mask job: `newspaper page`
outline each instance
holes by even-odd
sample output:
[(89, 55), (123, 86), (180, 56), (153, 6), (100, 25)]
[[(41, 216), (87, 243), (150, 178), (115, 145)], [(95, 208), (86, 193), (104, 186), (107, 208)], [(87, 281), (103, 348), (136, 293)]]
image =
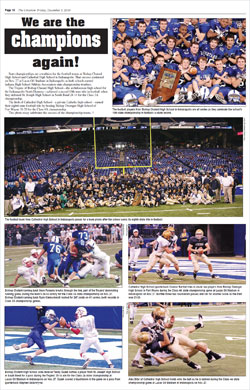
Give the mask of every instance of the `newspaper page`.
[(4, 183), (1, 208), (1, 324), (1, 389), (106, 389), (139, 390), (146, 386), (152, 389), (249, 389), (249, 261), (249, 148), (249, 92), (246, 81), (249, 76), (247, 36), (249, 32), (249, 1), (243, 1), (67, 1), (9, 1), (1, 1), (1, 173)]

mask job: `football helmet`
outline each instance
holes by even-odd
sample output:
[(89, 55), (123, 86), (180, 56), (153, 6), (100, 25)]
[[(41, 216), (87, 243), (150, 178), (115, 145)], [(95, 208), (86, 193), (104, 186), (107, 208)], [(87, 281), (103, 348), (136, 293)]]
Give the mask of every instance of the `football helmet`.
[(152, 339), (152, 337), (150, 333), (145, 331), (141, 332), (140, 332), (137, 337), (137, 341), (142, 344), (146, 344), (150, 342)]
[(160, 319), (164, 320), (165, 319), (165, 315), (166, 315), (165, 311), (162, 307), (158, 307), (154, 309), (153, 312), (153, 316), (155, 320)]
[(231, 90), (228, 94), (228, 101), (231, 103), (240, 103), (240, 92), (236, 90)]
[(123, 105), (126, 106), (133, 107), (138, 105), (138, 101), (136, 95), (132, 93), (129, 93), (125, 95), (123, 99)]
[(57, 236), (53, 236), (51, 240), (51, 242), (59, 243), (60, 241), (59, 237)]
[(167, 229), (167, 231), (169, 231), (170, 232), (172, 237), (175, 235), (175, 228), (173, 226), (169, 226)]
[(162, 233), (162, 237), (168, 240), (171, 236), (171, 232), (169, 230), (166, 230)]
[(199, 239), (200, 239), (204, 236), (204, 232), (200, 229), (197, 229), (195, 232), (195, 237)]
[(204, 86), (203, 85), (200, 89), (200, 96), (202, 100), (203, 101), (207, 99), (210, 93), (209, 88)]
[(81, 318), (87, 315), (87, 311), (85, 307), (78, 307), (75, 313), (76, 320), (77, 319)]
[(27, 267), (29, 267), (33, 266), (33, 264), (32, 260), (28, 257), (24, 257), (22, 261), (22, 264)]
[(55, 314), (54, 310), (50, 309), (45, 312), (45, 317), (46, 317), (50, 320), (52, 321), (53, 320), (56, 318), (56, 312)]

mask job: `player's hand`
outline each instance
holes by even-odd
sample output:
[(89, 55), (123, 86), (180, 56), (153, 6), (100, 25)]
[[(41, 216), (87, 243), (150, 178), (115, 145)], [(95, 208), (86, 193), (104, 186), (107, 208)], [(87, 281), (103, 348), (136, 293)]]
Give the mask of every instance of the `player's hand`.
[(65, 327), (69, 329), (71, 326), (68, 322), (67, 324), (66, 322)]

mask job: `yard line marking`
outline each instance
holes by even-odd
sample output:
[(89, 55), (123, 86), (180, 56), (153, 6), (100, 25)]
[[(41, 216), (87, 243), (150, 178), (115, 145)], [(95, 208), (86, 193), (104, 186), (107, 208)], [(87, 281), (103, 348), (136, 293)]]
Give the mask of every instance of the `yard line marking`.
[(75, 213), (73, 212), (68, 215), (71, 216)]
[[(152, 212), (157, 213), (162, 213), (167, 212), (165, 213), (172, 212), (183, 212), (183, 210), (181, 209), (176, 209), (174, 210), (155, 210)], [(223, 207), (219, 208), (214, 208), (211, 210), (222, 210), (229, 211), (233, 209), (242, 209), (242, 207), (232, 207), (226, 208)], [(117, 210), (117, 212), (113, 208), (112, 213), (113, 214), (124, 214), (133, 213), (133, 211), (121, 211)], [(191, 212), (197, 211), (208, 210), (205, 208), (199, 209), (185, 209)], [(146, 214), (148, 212), (145, 210), (136, 210), (136, 213), (142, 213)], [(100, 215), (101, 214), (107, 214), (107, 211), (103, 212), (96, 212), (96, 216)], [(77, 213), (77, 215), (90, 215), (90, 213)]]

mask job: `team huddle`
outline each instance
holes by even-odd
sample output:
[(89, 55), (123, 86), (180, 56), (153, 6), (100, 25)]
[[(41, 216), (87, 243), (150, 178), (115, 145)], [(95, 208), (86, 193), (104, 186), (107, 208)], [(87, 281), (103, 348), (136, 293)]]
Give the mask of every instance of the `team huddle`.
[[(22, 258), (22, 266), (18, 267), (16, 276), (14, 282), (9, 286), (15, 286), (18, 280), (21, 276), (27, 281), (29, 285), (37, 287), (47, 284), (46, 274), (48, 274), (50, 282), (61, 283), (64, 287), (68, 287), (71, 282), (75, 280), (84, 279), (89, 274), (96, 278), (114, 279), (116, 283), (120, 283), (120, 276), (109, 273), (111, 265), (110, 260), (110, 256), (100, 249), (100, 248), (93, 239), (90, 239), (88, 231), (79, 229), (73, 232), (66, 249), (60, 242), (60, 238), (54, 235), (49, 242), (43, 243), (43, 249), (31, 249), (29, 257)], [(38, 266), (36, 272), (34, 265)]]
[[(157, 266), (156, 273), (157, 275), (164, 280), (171, 280), (168, 274), (171, 265), (173, 265), (178, 275), (183, 277), (187, 274), (180, 269), (178, 260), (174, 254), (181, 249), (177, 244), (178, 237), (175, 233), (175, 229), (172, 225), (165, 230), (154, 240), (145, 245), (152, 248), (152, 252), (145, 267), (140, 269), (140, 270), (132, 275), (132, 282), (136, 283), (137, 279), (143, 274), (150, 271)], [(218, 278), (213, 271), (213, 267), (210, 260), (207, 256), (207, 252), (209, 252), (210, 248), (207, 237), (206, 237), (201, 229), (196, 229), (195, 236), (191, 236), (187, 250), (188, 248), (189, 255), (193, 265), (193, 277), (196, 281), (198, 271), (200, 270), (199, 262), (202, 262), (206, 264), (212, 278)], [(140, 247), (144, 242), (137, 229), (134, 229), (132, 235), (129, 239), (130, 254), (129, 267), (134, 270), (140, 254)]]
[(142, 105), (147, 106), (155, 106), (162, 102), (162, 97), (151, 98), (156, 80), (162, 68), (178, 71), (180, 76), (172, 103), (176, 104), (195, 101), (201, 103), (219, 102), (223, 104), (232, 103), (246, 103), (246, 20), (225, 18), (215, 19), (195, 18), (173, 19), (134, 19), (113, 19), (113, 98), (114, 102), (128, 106)]
[[(224, 359), (226, 355), (217, 353), (211, 350), (205, 342), (197, 342), (191, 339), (189, 335), (197, 330), (204, 327), (203, 318), (199, 313), (197, 324), (186, 327), (173, 328), (175, 317), (170, 315), (168, 309), (161, 307), (157, 307), (149, 314), (145, 314), (134, 328), (131, 335), (132, 342), (138, 346), (138, 350), (131, 363), (131, 366), (141, 369), (146, 366), (158, 366), (175, 360), (176, 359), (180, 359), (191, 368), (195, 370), (200, 370), (201, 366), (192, 361), (191, 358), (199, 352), (203, 353), (207, 358), (207, 362), (210, 363), (215, 360)], [(140, 362), (140, 358), (142, 358), (144, 362), (144, 366)]]
[(45, 306), (36, 307), (37, 313), (37, 322), (31, 330), (27, 337), (26, 342), (19, 344), (14, 344), (13, 347), (16, 351), (25, 348), (31, 348), (35, 344), (40, 348), (25, 357), (30, 365), (35, 365), (33, 359), (47, 351), (44, 341), (42, 336), (44, 332), (49, 331), (56, 337), (67, 339), (72, 337), (69, 332), (63, 335), (55, 330), (55, 327), (59, 324), (61, 328), (65, 328), (77, 335), (82, 331), (84, 339), (80, 346), (80, 356), (84, 361), (82, 368), (86, 369), (88, 367), (92, 360), (86, 353), (92, 345), (107, 363), (110, 368), (115, 368), (108, 355), (103, 349), (99, 340), (98, 332), (95, 326), (95, 317), (87, 313), (87, 309), (84, 307), (78, 307), (75, 313), (75, 320), (73, 321), (67, 322), (64, 317), (57, 318), (55, 311), (51, 309), (47, 310)]

